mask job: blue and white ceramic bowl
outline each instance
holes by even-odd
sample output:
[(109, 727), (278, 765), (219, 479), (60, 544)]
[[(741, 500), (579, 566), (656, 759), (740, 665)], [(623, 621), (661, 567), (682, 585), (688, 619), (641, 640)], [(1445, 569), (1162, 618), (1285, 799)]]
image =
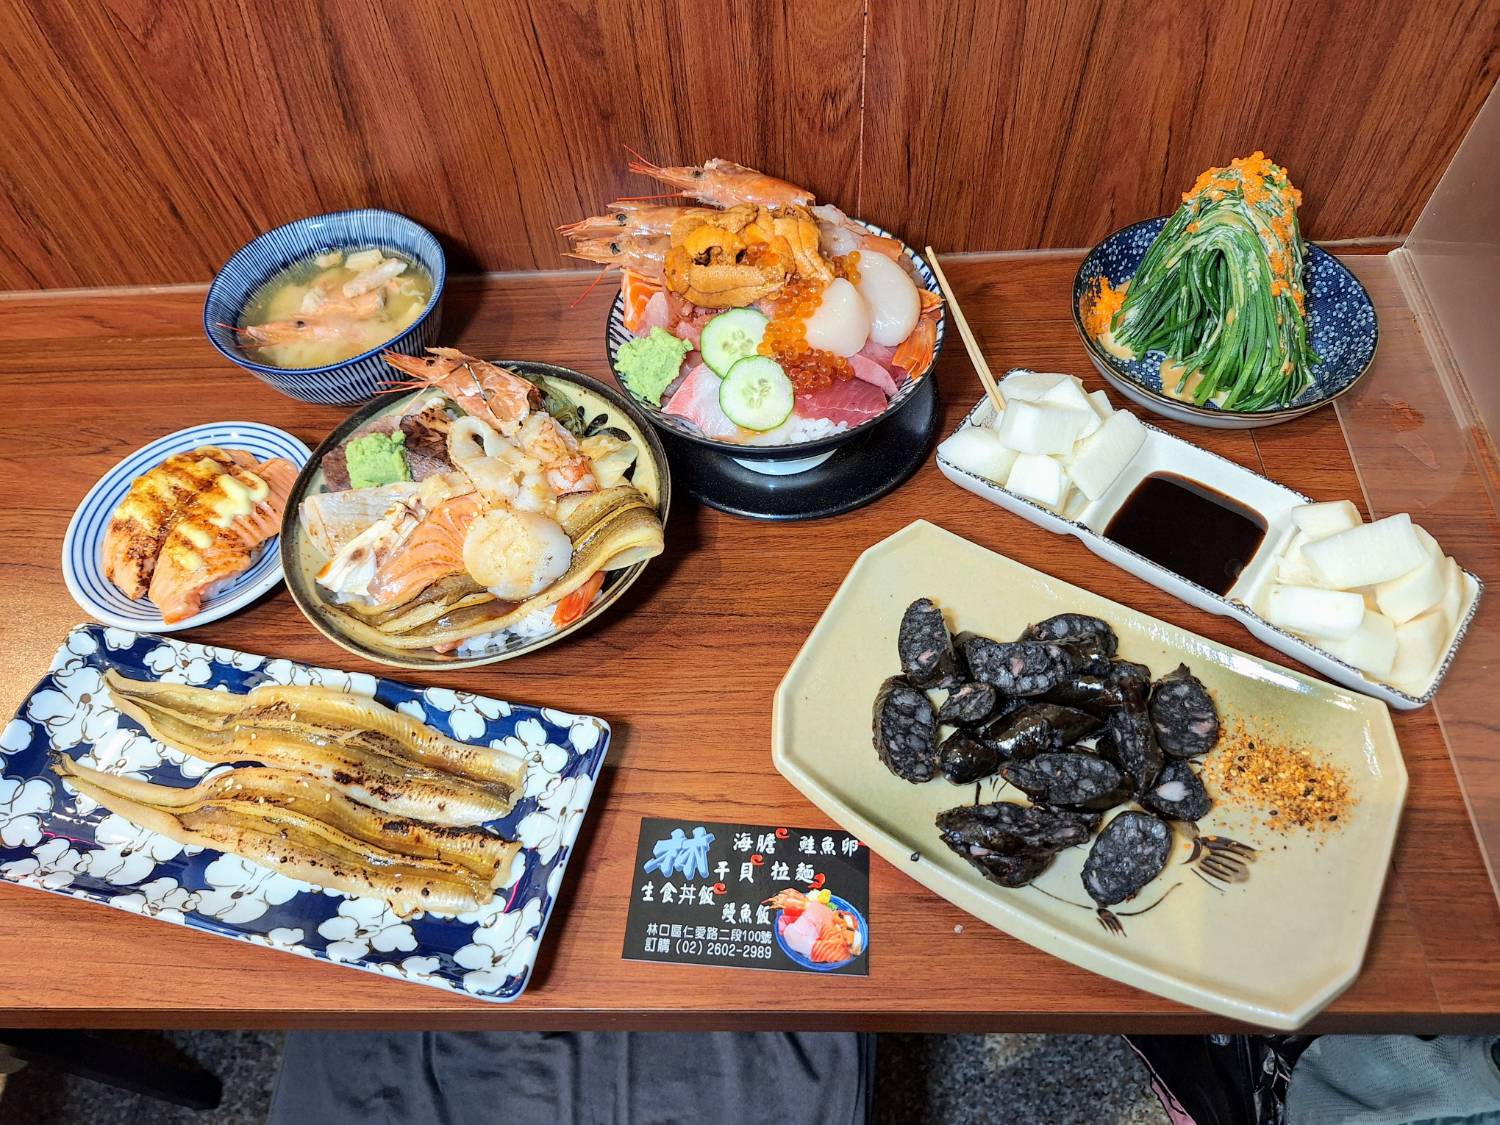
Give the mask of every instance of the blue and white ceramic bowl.
[(1072, 295), (1072, 318), (1093, 364), (1107, 381), (1130, 400), (1166, 418), (1214, 428), (1254, 428), (1287, 421), (1313, 411), (1348, 391), (1369, 370), (1376, 349), (1378, 329), (1374, 307), (1364, 287), (1342, 263), (1316, 245), (1308, 243), (1304, 272), (1310, 340), (1321, 361), (1312, 371), (1314, 383), (1288, 405), (1255, 411), (1228, 411), (1181, 401), (1163, 393), (1160, 369), (1165, 356), (1155, 350), (1128, 362), (1110, 354), (1084, 329), (1080, 303), (1093, 294), (1101, 277), (1118, 286), (1131, 278), (1168, 217), (1161, 217), (1126, 226), (1099, 243), (1086, 257), (1075, 278)]
[(208, 445), (247, 450), (261, 461), (280, 456), (300, 469), (311, 455), (307, 446), (295, 437), (276, 428), (253, 422), (223, 422), (190, 427), (154, 440), (115, 465), (88, 492), (73, 515), (64, 538), (61, 564), (66, 585), (77, 604), (95, 619), (117, 628), (166, 632), (192, 628), (223, 617), (251, 603), (278, 584), (283, 576), (278, 536), (263, 544), (252, 566), (205, 600), (200, 614), (168, 626), (150, 599), (130, 600), (104, 576), (101, 554), (104, 536), (111, 517), (135, 479), (170, 456)]
[[(204, 331), (211, 344), (228, 359), (288, 396), (313, 403), (352, 405), (366, 401), (381, 391), (383, 382), (393, 376), (380, 354), (388, 350), (419, 356), (435, 342), (441, 325), (441, 306), (446, 274), (445, 256), (434, 235), (403, 215), (377, 209), (360, 209), (305, 218), (268, 231), (242, 248), (222, 267), (208, 291), (204, 311)], [(398, 253), (419, 263), (432, 279), (432, 296), (416, 321), (401, 334), (371, 350), (336, 364), (312, 368), (282, 368), (258, 362), (240, 346), (233, 331), (223, 326), (237, 324), (246, 302), (261, 285), (292, 263), (332, 249), (373, 247)]]

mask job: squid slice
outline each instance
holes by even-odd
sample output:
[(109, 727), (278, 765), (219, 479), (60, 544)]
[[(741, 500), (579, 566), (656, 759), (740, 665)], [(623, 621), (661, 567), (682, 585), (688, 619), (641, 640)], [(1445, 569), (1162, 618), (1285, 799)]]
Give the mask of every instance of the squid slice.
[(461, 867), (493, 888), (504, 885), (519, 844), (478, 828), (443, 826), (389, 816), (351, 799), (327, 782), (291, 771), (261, 767), (242, 767), (209, 777), (190, 788), (167, 786), (98, 771), (64, 758), (53, 764), (54, 771), (67, 779), (79, 778), (123, 798), (177, 814), (194, 811), (208, 804), (229, 807), (260, 805), (286, 810), (321, 822), (364, 843), (402, 856), (437, 861)]
[(137, 825), (187, 846), (199, 846), (232, 853), (295, 879), (347, 893), (384, 899), (398, 916), (407, 917), (423, 912), (451, 916), (476, 910), (494, 899), (494, 889), (465, 869), (440, 861), (396, 855), (295, 811), (257, 802), (206, 802), (184, 809), (167, 808), (125, 796), (82, 774), (82, 767), (55, 761), (54, 768), (75, 790)]
[(133, 681), (110, 669), (105, 678), (115, 700), (123, 705), (134, 703), (169, 711), (191, 725), (215, 732), (239, 732), (243, 727), (267, 737), (272, 731), (293, 736), (299, 742), (328, 745), (410, 761), (469, 780), (517, 790), (525, 771), (525, 760), (505, 751), (461, 742), (445, 736), (408, 715), (386, 707), (371, 698), (323, 687), (267, 684), (241, 695), (179, 685)]

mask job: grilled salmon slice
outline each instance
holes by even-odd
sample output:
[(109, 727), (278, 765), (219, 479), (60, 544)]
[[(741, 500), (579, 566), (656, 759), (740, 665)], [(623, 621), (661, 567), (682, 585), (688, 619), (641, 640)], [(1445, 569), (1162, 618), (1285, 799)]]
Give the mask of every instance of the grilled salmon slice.
[(474, 520), (484, 509), (484, 502), (476, 492), (438, 504), (414, 529), (400, 551), (384, 562), (369, 583), (368, 592), (371, 602), (383, 609), (404, 604), (438, 579), (464, 572), (463, 550), (465, 538)]
[(257, 460), (246, 451), (207, 446), (174, 455), (136, 479), (112, 515), (103, 540), (101, 560), (105, 576), (130, 599), (137, 600), (147, 593), (162, 545), (185, 510), (198, 495), (211, 488), (220, 475), (236, 466), (254, 466)]
[(297, 468), (279, 457), (256, 465), (252, 459), (252, 467), (237, 466), (228, 470), (191, 501), (163, 542), (148, 593), (167, 624), (177, 623), (199, 613), (204, 599), (229, 580), (248, 569), (262, 543), (279, 533), (289, 495), (297, 477)]

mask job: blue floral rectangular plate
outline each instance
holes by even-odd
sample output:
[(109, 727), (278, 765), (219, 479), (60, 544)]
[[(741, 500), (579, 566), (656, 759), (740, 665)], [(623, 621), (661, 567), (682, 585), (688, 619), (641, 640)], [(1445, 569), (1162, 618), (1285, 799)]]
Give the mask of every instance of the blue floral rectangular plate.
[[(73, 629), (49, 669), (0, 736), (0, 880), (104, 904), (195, 929), (498, 1002), (514, 1000), (526, 987), (609, 742), (611, 728), (600, 718), (518, 705), (445, 688), (420, 689), (359, 673), (348, 673), (90, 624)], [(247, 691), (264, 683), (318, 684), (376, 698), (462, 741), (510, 750), (528, 761), (523, 793), (509, 814), (486, 827), (523, 844), (510, 879), (491, 905), (455, 918), (396, 916), (383, 900), (326, 891), (217, 850), (181, 846), (71, 793), (49, 769), (49, 756), (58, 751), (96, 768), (169, 785), (191, 785), (216, 767), (159, 744), (112, 707), (102, 676), (111, 667), (132, 678)]]

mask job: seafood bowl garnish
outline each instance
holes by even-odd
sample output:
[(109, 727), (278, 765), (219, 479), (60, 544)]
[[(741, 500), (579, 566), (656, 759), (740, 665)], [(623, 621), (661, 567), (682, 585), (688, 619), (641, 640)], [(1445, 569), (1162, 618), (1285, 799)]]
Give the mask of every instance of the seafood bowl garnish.
[[(370, 208), (310, 216), (265, 232), (237, 251), (216, 274), (205, 301), (203, 323), (206, 338), (220, 354), (282, 393), (301, 401), (337, 405), (357, 405), (379, 395), (390, 373), (382, 354), (387, 350), (415, 356), (436, 341), (441, 325), (441, 312), (447, 262), (437, 238), (413, 220), (393, 212)], [(430, 294), (416, 317), (381, 343), (335, 363), (314, 367), (286, 367), (263, 361), (258, 351), (266, 343), (288, 344), (304, 338), (320, 338), (348, 327), (343, 321), (315, 315), (278, 322), (278, 334), (253, 337), (240, 325), (247, 306), (266, 285), (294, 265), (327, 254), (372, 247), (410, 263), (430, 281)]]
[(534, 361), (484, 361), (445, 347), (422, 359), (390, 354), (389, 395), (356, 411), (315, 450), (292, 492), (281, 548), (292, 599), (319, 631), (345, 649), (380, 663), (403, 668), (456, 668), (499, 662), (539, 649), (582, 627), (614, 605), (661, 549), (670, 498), (669, 468), (658, 437), (620, 393), (580, 373)]
[(809, 191), (730, 162), (715, 159), (695, 168), (665, 168), (634, 161), (630, 168), (678, 188), (682, 199), (660, 202), (616, 201), (603, 213), (560, 229), (572, 242), (572, 256), (620, 270), (621, 286), (606, 323), (606, 352), (620, 384), (653, 423), (671, 434), (749, 462), (794, 461), (828, 453), (857, 433), (864, 433), (910, 401), (941, 349), (946, 324), (938, 283), (924, 259), (885, 231), (816, 201)]

